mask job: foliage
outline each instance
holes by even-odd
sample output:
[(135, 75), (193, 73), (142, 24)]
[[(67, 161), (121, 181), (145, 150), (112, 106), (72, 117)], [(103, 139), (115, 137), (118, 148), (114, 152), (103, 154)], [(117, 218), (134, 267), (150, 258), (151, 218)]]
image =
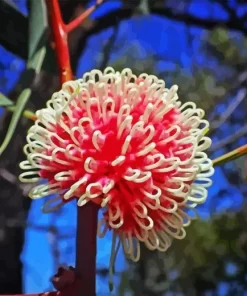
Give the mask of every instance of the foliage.
[[(187, 230), (187, 236), (185, 240), (181, 241), (175, 241), (173, 247), (165, 254), (155, 253), (142, 249), (144, 255), (140, 263), (132, 266), (133, 277), (129, 284), (135, 295), (165, 295), (168, 291), (172, 296), (182, 292), (182, 295), (206, 295), (206, 292), (213, 292), (213, 295), (221, 295), (218, 289), (219, 285), (226, 282), (231, 285), (227, 295), (244, 295), (247, 289), (246, 278), (246, 265), (247, 237), (245, 228), (247, 207), (245, 206), (240, 212), (228, 214), (223, 214), (215, 217), (209, 221), (195, 221)], [(137, 273), (140, 278), (140, 265), (143, 264), (142, 274), (145, 274), (145, 281), (137, 282)], [(123, 289), (130, 289), (126, 285)]]

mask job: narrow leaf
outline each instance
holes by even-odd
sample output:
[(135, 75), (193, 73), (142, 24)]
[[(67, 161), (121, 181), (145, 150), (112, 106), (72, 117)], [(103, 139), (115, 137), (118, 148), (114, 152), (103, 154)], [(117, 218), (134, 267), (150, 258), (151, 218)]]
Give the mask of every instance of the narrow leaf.
[(33, 1), (34, 0), (30, 1), (30, 7), (29, 28), (29, 37), (28, 56), (29, 60), (32, 59), (39, 49), (43, 47), (48, 37), (48, 27), (47, 12), (46, 5), (44, 0), (37, 0)]
[(24, 89), (20, 95), (17, 100), (16, 109), (15, 107), (15, 112), (13, 113), (11, 121), (7, 131), (7, 133), (3, 142), (1, 146), (0, 147), (0, 156), (6, 148), (10, 141), (13, 135), (20, 117), (31, 94), (31, 90), (29, 89)]
[(0, 104), (1, 108), (3, 105), (4, 107), (8, 106), (12, 106), (14, 104), (13, 101), (12, 101), (6, 97), (6, 96), (1, 93), (0, 94)]
[(44, 46), (38, 50), (29, 61), (26, 68), (35, 70), (36, 75), (37, 74), (40, 72), (46, 53), (46, 47)]

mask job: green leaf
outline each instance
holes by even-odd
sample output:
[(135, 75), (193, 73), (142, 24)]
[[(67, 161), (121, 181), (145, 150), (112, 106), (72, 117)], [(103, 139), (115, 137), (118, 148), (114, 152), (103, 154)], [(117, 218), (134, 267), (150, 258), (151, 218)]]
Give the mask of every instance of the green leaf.
[(45, 58), (46, 52), (46, 48), (44, 45), (42, 48), (38, 49), (38, 51), (33, 55), (32, 59), (28, 61), (27, 68), (29, 69), (33, 69), (37, 75), (40, 72), (43, 62)]
[(13, 113), (11, 121), (7, 131), (7, 133), (3, 142), (1, 146), (0, 147), (0, 155), (1, 155), (8, 145), (13, 135), (17, 125), (20, 117), (31, 94), (31, 89), (24, 89), (20, 95), (17, 100), (16, 109), (15, 107), (15, 112)]
[(144, 15), (149, 15), (150, 13), (149, 5), (149, 1), (147, 0), (141, 0), (138, 9), (139, 7), (140, 12)]
[(29, 33), (29, 41), (28, 56), (32, 61), (28, 63), (29, 68), (36, 69), (36, 63), (41, 66), (39, 62), (40, 56), (36, 54), (41, 50), (45, 56), (42, 66), (42, 70), (54, 74), (58, 74), (57, 65), (55, 56), (54, 51), (51, 47), (48, 38), (49, 31), (49, 27), (47, 17), (47, 9), (44, 0), (29, 0), (30, 10)]
[(46, 41), (48, 38), (48, 32), (49, 30), (47, 16), (47, 12), (46, 5), (44, 0), (36, 0), (34, 1), (30, 1), (30, 9), (29, 30), (29, 39), (28, 54), (28, 58), (29, 60), (33, 58), (40, 49), (45, 45)]
[(1, 108), (3, 105), (4, 107), (11, 106), (15, 103), (6, 97), (6, 96), (1, 93), (0, 94), (0, 104)]

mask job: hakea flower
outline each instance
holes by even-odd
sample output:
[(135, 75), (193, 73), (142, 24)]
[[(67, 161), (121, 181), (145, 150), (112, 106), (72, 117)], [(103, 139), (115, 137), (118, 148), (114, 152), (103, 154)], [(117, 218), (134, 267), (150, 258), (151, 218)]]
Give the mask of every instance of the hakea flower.
[(103, 218), (99, 223), (98, 235), (103, 237), (108, 230), (113, 230), (113, 239), (112, 258), (116, 255), (115, 244), (117, 237), (122, 244), (125, 254), (134, 261), (139, 260), (141, 241), (151, 250), (167, 251), (173, 238), (180, 239), (186, 237), (184, 227), (190, 224), (189, 210), (204, 202), (207, 196), (207, 189), (212, 183), (210, 178), (214, 171), (212, 162), (204, 151), (211, 145), (211, 140), (205, 136), (209, 126), (209, 122), (203, 119), (204, 111), (197, 108), (193, 102), (182, 103), (178, 100), (177, 85), (165, 89), (165, 82), (152, 75), (143, 74), (138, 77), (134, 75), (130, 69), (126, 69), (119, 73), (108, 67), (103, 73), (97, 70), (87, 73), (80, 79), (64, 83), (61, 90), (53, 95), (46, 108), (36, 112), (37, 119), (28, 132), (27, 143), (24, 149), (27, 159), (20, 164), (21, 168), (27, 171), (20, 175), (21, 182), (35, 182), (45, 179), (49, 181), (45, 184), (39, 184), (30, 191), (29, 196), (34, 199), (40, 198), (51, 194), (57, 194), (56, 198), (46, 203), (43, 210), (49, 212), (69, 201), (76, 198), (78, 206), (82, 206), (91, 201), (104, 208)]

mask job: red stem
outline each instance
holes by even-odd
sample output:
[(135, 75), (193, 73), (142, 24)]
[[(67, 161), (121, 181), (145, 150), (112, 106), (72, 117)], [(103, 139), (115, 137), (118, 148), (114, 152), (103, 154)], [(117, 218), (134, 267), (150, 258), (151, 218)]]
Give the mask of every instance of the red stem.
[(97, 0), (96, 4), (89, 8), (76, 18), (69, 23), (70, 24), (65, 25), (66, 32), (69, 33), (78, 27), (86, 18), (92, 14), (95, 10), (104, 0)]
[(71, 68), (69, 51), (68, 44), (68, 40), (66, 31), (66, 27), (62, 19), (61, 13), (59, 5), (58, 0), (46, 0), (48, 11), (49, 13), (50, 25), (54, 40), (54, 48), (59, 68), (60, 78), (61, 83), (68, 81), (73, 79), (73, 76)]
[(78, 207), (77, 216), (77, 225), (76, 248), (76, 274), (80, 280), (79, 287), (77, 290), (76, 296), (95, 296), (96, 294), (96, 257), (97, 241), (96, 241), (98, 213), (98, 206), (92, 202), (90, 202), (82, 207)]

